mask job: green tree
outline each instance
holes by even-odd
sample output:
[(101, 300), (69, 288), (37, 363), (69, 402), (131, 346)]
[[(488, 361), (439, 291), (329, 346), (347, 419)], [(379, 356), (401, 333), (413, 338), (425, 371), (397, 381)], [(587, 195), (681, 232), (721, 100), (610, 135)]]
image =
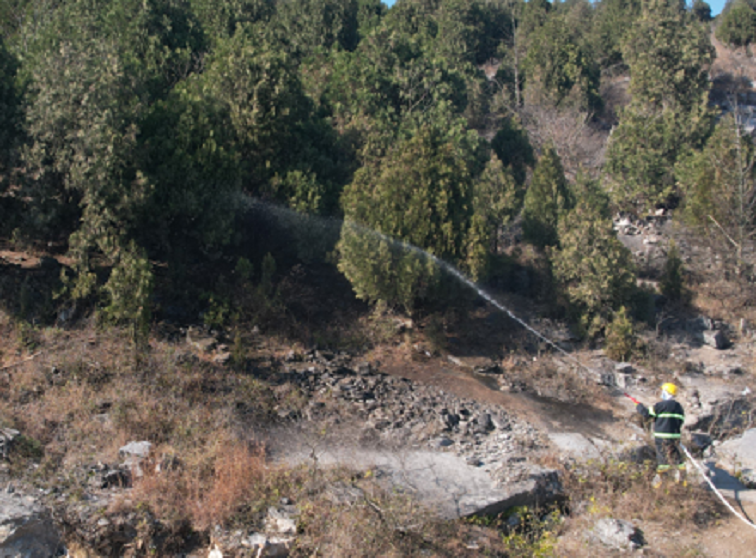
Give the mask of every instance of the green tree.
[(438, 30), (432, 48), (437, 55), (453, 61), (455, 65), (468, 64), (478, 65), (486, 62), (497, 55), (501, 42), (506, 38), (506, 31), (510, 25), (508, 12), (500, 5), (495, 3), (476, 0), (441, 0), (435, 16)]
[(591, 54), (581, 43), (576, 36), (574, 30), (559, 12), (553, 14), (538, 28), (534, 31), (523, 67), (526, 76), (525, 94), (535, 105), (545, 101), (557, 106), (570, 106), (584, 110), (592, 110), (600, 107), (601, 101), (598, 90), (600, 74), (598, 65), (593, 61)]
[(6, 48), (2, 36), (0, 36), (0, 234), (8, 233), (12, 226), (16, 225), (19, 201), (6, 195), (13, 179), (12, 177), (16, 150), (20, 142), (21, 131), (21, 99), (16, 86), (16, 73), (18, 65), (16, 59)]
[(659, 285), (661, 293), (668, 299), (672, 301), (680, 301), (685, 297), (684, 272), (684, 265), (679, 250), (674, 242), (675, 241), (671, 241), (669, 247), (662, 276)]
[(702, 0), (695, 0), (691, 8), (691, 11), (696, 18), (700, 21), (705, 23), (710, 22), (713, 18), (711, 14), (711, 7), (706, 1)]
[(605, 350), (608, 357), (618, 361), (625, 362), (631, 358), (637, 346), (637, 337), (632, 319), (628, 315), (626, 308), (622, 306), (615, 312), (613, 317), (607, 328)]
[[(438, 265), (434, 259), (422, 254), (418, 248), (437, 258), (459, 266), (474, 276), (480, 269), (467, 269), (467, 261), (482, 263), (473, 256), (477, 248), (469, 242), (474, 223), (473, 200), (473, 174), (479, 158), (480, 140), (475, 133), (463, 133), (457, 123), (452, 134), (430, 126), (420, 129), (417, 134), (397, 144), (387, 157), (357, 171), (353, 181), (344, 191), (343, 206), (346, 221), (338, 247), (340, 255), (339, 268), (350, 281), (358, 297), (374, 302), (380, 301), (410, 310), (421, 300), (430, 296), (438, 276)], [(480, 238), (480, 220), (474, 230), (485, 250), (486, 238)]]
[(491, 236), (492, 244), (492, 253), (497, 253), (497, 240), (501, 231), (509, 225), (519, 213), (522, 207), (525, 188), (516, 181), (510, 168), (505, 168), (497, 156), (493, 153), (485, 169), (475, 182), (474, 193), (474, 204), (475, 214), (482, 217)]
[(711, 131), (713, 113), (708, 106), (709, 79), (708, 70), (713, 54), (706, 27), (677, 5), (663, 0), (649, 0), (632, 30), (626, 34), (623, 45), (624, 58), (630, 67), (632, 101), (621, 114), (619, 126), (615, 129), (608, 146), (606, 168), (609, 188), (617, 205), (641, 212), (653, 206), (667, 202), (675, 189), (674, 166), (678, 156), (687, 149), (700, 147)]
[(269, 21), (275, 12), (275, 6), (273, 0), (189, 0), (193, 12), (196, 16), (209, 42), (214, 44), (219, 40), (227, 38), (234, 34), (238, 26), (253, 23)]
[[(140, 221), (153, 201), (171, 198), (174, 202), (181, 197), (164, 191), (187, 186), (175, 178), (168, 183), (153, 183), (149, 161), (144, 161), (144, 124), (170, 92), (174, 84), (192, 73), (191, 61), (204, 47), (202, 34), (180, 1), (147, 2), (130, 0), (114, 3), (97, 0), (72, 0), (52, 10), (42, 22), (28, 21), (30, 36), (22, 77), (28, 84), (27, 132), (31, 140), (23, 158), (29, 170), (25, 193), (35, 209), (28, 215), (32, 226), (69, 234), (69, 249), (75, 259), (76, 279), (70, 292), (84, 297), (97, 287), (92, 264), (93, 255), (113, 268), (104, 288), (106, 313), (112, 318), (132, 322), (146, 319), (149, 309), (150, 264), (144, 247), (135, 243), (134, 231), (140, 230)], [(185, 203), (163, 208), (162, 218), (169, 223), (188, 207)], [(189, 200), (207, 185), (194, 183), (195, 191), (184, 196)], [(195, 218), (207, 208), (194, 204)], [(186, 157), (173, 159), (184, 162), (198, 154), (198, 150)], [(194, 139), (201, 143), (207, 132)], [(189, 147), (177, 140), (178, 149)]]
[(702, 235), (721, 242), (722, 253), (730, 255), (727, 259), (732, 269), (741, 274), (752, 263), (746, 259), (756, 235), (756, 171), (754, 167), (756, 152), (751, 137), (744, 130), (741, 123), (735, 116), (729, 115), (719, 121), (712, 136), (701, 150), (691, 152), (678, 163), (676, 175), (680, 189), (685, 193), (684, 215), (688, 223), (699, 229)]
[(295, 2), (278, 2), (276, 22), (282, 27), (281, 33), (293, 56), (297, 59), (305, 58), (319, 49), (329, 50), (333, 45), (348, 51), (354, 51), (359, 41), (359, 3), (355, 0), (299, 0)]
[(641, 12), (641, 0), (603, 0), (595, 5), (595, 12), (589, 34), (589, 44), (597, 62), (602, 69), (607, 69), (617, 66), (624, 66), (622, 47), (624, 35), (633, 27), (635, 21)]
[(542, 249), (548, 246), (555, 246), (558, 242), (557, 226), (561, 215), (572, 206), (572, 199), (559, 156), (553, 146), (549, 146), (540, 157), (535, 167), (531, 182), (525, 194), (523, 212), (523, 232), (525, 240)]
[(582, 178), (575, 187), (576, 206), (559, 220), (558, 229), (559, 248), (552, 257), (554, 277), (565, 294), (573, 316), (587, 334), (592, 336), (600, 333), (612, 317), (614, 311), (629, 303), (635, 288), (635, 269), (632, 255), (617, 238), (608, 214), (608, 201), (595, 182)]
[(731, 7), (722, 14), (721, 19), (716, 28), (715, 35), (722, 42), (737, 47), (747, 46), (756, 40), (756, 8), (745, 0), (741, 0), (733, 3)]
[(172, 262), (185, 262), (200, 253), (230, 243), (236, 213), (230, 208), (235, 206), (234, 196), (241, 190), (242, 168), (234, 141), (233, 129), (228, 112), (217, 100), (209, 96), (200, 76), (192, 76), (187, 80), (177, 85), (165, 99), (154, 103), (140, 124), (140, 132), (134, 156), (140, 172), (151, 186), (148, 196), (136, 211), (131, 237), (139, 239), (140, 246), (148, 248), (150, 255)]
[[(246, 190), (252, 194), (272, 196), (289, 193), (289, 189), (271, 188), (271, 181), (277, 174), (282, 175), (296, 167), (297, 160), (302, 156), (301, 125), (311, 119), (313, 107), (303, 91), (292, 60), (280, 46), (265, 37), (263, 29), (256, 24), (239, 29), (232, 37), (220, 40), (202, 75), (200, 88), (228, 112), (238, 152), (244, 167), (244, 181)], [(289, 203), (284, 197), (277, 200)]]
[[(16, 74), (18, 66), (17, 60), (8, 50), (2, 37), (0, 37), (0, 173), (8, 173), (10, 163), (13, 157), (13, 150), (17, 144), (21, 130), (20, 125), (21, 109), (20, 104), (21, 100), (16, 85)], [(0, 188), (7, 186), (8, 176), (0, 184)]]
[(491, 142), (491, 147), (504, 167), (510, 168), (515, 179), (520, 184), (524, 184), (528, 167), (532, 167), (535, 162), (535, 156), (526, 131), (512, 119), (505, 119)]

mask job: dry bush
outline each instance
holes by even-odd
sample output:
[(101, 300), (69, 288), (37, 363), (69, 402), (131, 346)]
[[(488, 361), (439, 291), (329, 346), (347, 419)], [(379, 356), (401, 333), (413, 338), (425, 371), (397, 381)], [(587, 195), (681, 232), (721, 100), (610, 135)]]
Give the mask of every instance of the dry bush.
[(216, 525), (228, 525), (243, 516), (248, 520), (250, 515), (258, 513), (269, 504), (281, 488), (279, 471), (267, 465), (263, 448), (238, 440), (219, 440), (197, 449), (194, 455), (187, 455), (177, 460), (172, 452), (155, 451), (156, 458), (143, 465), (144, 474), (135, 480), (133, 491), (116, 502), (111, 511), (146, 507), (163, 523), (174, 527), (186, 524), (199, 531), (207, 530)]
[(247, 444), (237, 443), (227, 444), (215, 461), (212, 477), (206, 481), (206, 488), (196, 495), (192, 507), (192, 523), (198, 529), (208, 529), (214, 525), (227, 523), (237, 513), (251, 502), (269, 499), (269, 495), (264, 494), (271, 476), (262, 448), (252, 448)]
[(527, 104), (519, 110), (520, 117), (527, 131), (531, 142), (540, 149), (552, 142), (561, 160), (567, 177), (572, 181), (582, 171), (594, 175), (602, 163), (609, 131), (600, 129), (593, 121), (593, 115), (574, 109), (557, 109), (544, 104)]
[(641, 520), (658, 523), (671, 531), (694, 525), (703, 526), (711, 524), (724, 513), (724, 508), (712, 495), (692, 477), (686, 485), (676, 483), (667, 478), (661, 488), (655, 490), (650, 484), (656, 470), (656, 462), (648, 460), (641, 463), (610, 458), (600, 460), (590, 461), (584, 465), (562, 468), (562, 482), (569, 501), (570, 512), (573, 519), (578, 519), (577, 524), (593, 521), (602, 517), (612, 517)]

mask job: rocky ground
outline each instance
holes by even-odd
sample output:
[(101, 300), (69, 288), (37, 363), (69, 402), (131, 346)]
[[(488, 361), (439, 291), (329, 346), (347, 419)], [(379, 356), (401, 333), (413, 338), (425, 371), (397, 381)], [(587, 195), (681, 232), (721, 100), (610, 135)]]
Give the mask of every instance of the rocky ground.
[[(501, 351), (502, 342), (521, 328), (492, 307), (477, 310), (490, 342), (472, 346), (477, 330), (436, 348), (419, 324), (397, 319), (390, 340), (363, 351), (306, 350), (301, 344), (271, 346), (263, 333), (252, 331), (252, 363), (240, 372), (234, 370), (232, 340), (200, 326), (184, 328), (160, 323), (151, 351), (174, 375), (134, 377), (134, 385), (156, 383), (156, 392), (197, 398), (185, 408), (171, 399), (152, 415), (148, 401), (121, 403), (108, 385), (129, 362), (107, 364), (97, 332), (77, 333), (64, 316), (37, 350), (5, 349), (0, 370), (0, 557), (160, 555), (183, 556), (285, 556), (314, 546), (304, 526), (324, 502), (354, 514), (365, 509), (400, 533), (411, 533), (420, 518), (449, 521), (559, 503), (557, 555), (584, 556), (588, 549), (601, 548), (601, 556), (641, 552), (650, 556), (747, 556), (755, 539), (750, 528), (721, 507), (717, 521), (670, 522), (644, 508), (664, 509), (663, 497), (651, 495), (631, 506), (608, 508), (569, 486), (576, 479), (632, 475), (615, 465), (653, 458), (649, 437), (625, 392), (651, 405), (663, 381), (677, 382), (686, 414), (685, 443), (732, 504), (749, 518), (756, 517), (754, 435), (756, 333), (748, 320), (725, 320), (713, 314), (682, 312), (662, 314), (654, 331), (645, 332), (646, 357), (631, 364), (610, 361), (600, 349), (580, 348), (562, 324), (528, 316), (528, 323), (555, 344), (525, 339), (517, 350)], [(181, 470), (190, 457), (174, 450), (154, 426), (172, 406), (187, 414), (194, 407), (222, 405), (239, 439), (253, 438), (266, 452), (267, 467), (304, 472), (300, 496), (280, 495), (246, 523), (206, 526), (202, 531), (185, 524), (169, 526), (151, 506), (137, 503), (138, 491)], [(674, 232), (666, 215), (657, 215), (642, 221), (618, 218), (617, 233), (647, 271), (644, 280), (652, 283)], [(47, 444), (93, 444), (56, 464), (53, 476), (41, 466), (30, 433), (10, 426), (36, 423), (32, 417), (10, 416), (15, 412), (40, 412), (38, 430), (51, 433)], [(463, 549), (434, 555), (497, 555), (496, 544), (474, 529), (459, 536)], [(33, 404), (55, 390), (67, 397), (78, 392), (82, 409), (47, 409)], [(42, 259), (5, 250), (0, 256), (10, 264), (35, 270), (53, 266)], [(686, 498), (707, 511), (718, 504), (710, 492), (680, 493), (671, 488), (672, 497)], [(64, 430), (69, 416), (84, 412), (86, 422), (78, 436)], [(520, 515), (504, 515), (503, 533), (518, 533)], [(154, 435), (124, 440), (123, 422)], [(376, 497), (380, 491), (403, 501), (401, 514)], [(707, 487), (691, 466), (690, 485)], [(13, 454), (31, 456), (19, 472)], [(680, 245), (689, 262), (695, 250), (683, 240)], [(59, 351), (80, 343), (75, 359)], [(203, 410), (196, 421), (219, 419)], [(264, 427), (245, 418), (265, 415)], [(272, 404), (265, 403), (261, 393), (273, 393)]]
[[(612, 456), (633, 460), (648, 454), (649, 435), (632, 418), (634, 405), (621, 394), (626, 390), (648, 403), (653, 402), (661, 379), (674, 379), (683, 387), (681, 401), (686, 409), (687, 443), (734, 502), (753, 513), (756, 461), (753, 451), (753, 376), (751, 368), (754, 334), (742, 333), (737, 342), (719, 348), (711, 336), (703, 337), (712, 324), (703, 318), (670, 336), (670, 355), (677, 365), (673, 377), (663, 378), (640, 366), (612, 362), (599, 351), (565, 357), (559, 353), (541, 356), (588, 394), (580, 405), (537, 377), (521, 380), (529, 363), (423, 354), (407, 359), (406, 353), (385, 349), (366, 360), (327, 351), (288, 352), (266, 379), (277, 385), (299, 388), (306, 403), (300, 406), (281, 405), (276, 411), (279, 419), (265, 434), (271, 460), (316, 468), (346, 466), (355, 471), (367, 471), (379, 483), (408, 496), (441, 518), (497, 513), (515, 506), (543, 504), (560, 499), (561, 489), (557, 463), (608, 459)], [(159, 524), (148, 525), (138, 513), (111, 514), (112, 502), (128, 492), (141, 463), (150, 458), (150, 442), (136, 440), (122, 447), (116, 459), (76, 471), (85, 482), (71, 484), (78, 493), (48, 487), (41, 492), (6, 476), (1, 484), (0, 547), (1, 556), (113, 555), (117, 548), (138, 548), (141, 540), (160, 540)], [(224, 555), (284, 556), (296, 539), (296, 507), (285, 502), (270, 509), (263, 530), (214, 531), (211, 543)], [(629, 516), (618, 523), (595, 523), (590, 535), (616, 553), (639, 547), (654, 551), (653, 525)], [(217, 344), (200, 345), (190, 336), (187, 348), (175, 358), (186, 360), (217, 357)], [(208, 541), (195, 541), (184, 550), (186, 556), (208, 556)], [(339, 499), (359, 498), (359, 487), (333, 485)], [(2, 430), (3, 451), (10, 453), (17, 430)], [(708, 545), (712, 539), (700, 540), (710, 556), (732, 556)], [(728, 517), (722, 527), (746, 536)]]

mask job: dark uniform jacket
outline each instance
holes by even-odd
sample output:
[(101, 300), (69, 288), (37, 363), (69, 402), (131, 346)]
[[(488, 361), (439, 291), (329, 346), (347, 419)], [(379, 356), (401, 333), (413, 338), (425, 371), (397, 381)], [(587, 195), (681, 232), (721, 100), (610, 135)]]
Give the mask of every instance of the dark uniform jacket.
[(657, 402), (653, 407), (648, 408), (639, 403), (636, 410), (645, 418), (655, 418), (654, 431), (654, 437), (664, 439), (679, 439), (681, 436), (680, 432), (684, 421), (684, 411), (680, 403), (673, 399)]

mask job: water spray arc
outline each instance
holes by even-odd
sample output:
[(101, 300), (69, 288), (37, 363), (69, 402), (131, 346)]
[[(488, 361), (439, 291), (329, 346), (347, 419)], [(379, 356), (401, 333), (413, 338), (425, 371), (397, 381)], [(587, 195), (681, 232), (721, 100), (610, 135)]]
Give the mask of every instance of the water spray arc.
[[(405, 241), (401, 241), (357, 223), (346, 220), (303, 215), (290, 209), (265, 203), (260, 201), (247, 199), (246, 203), (260, 206), (274, 214), (287, 219), (308, 219), (322, 227), (339, 227), (348, 226), (364, 234), (372, 235), (399, 248), (412, 252), (423, 258), (428, 258), (442, 269), (473, 290), (483, 299), (497, 309), (505, 314), (528, 331), (566, 357), (580, 368), (591, 373), (596, 373), (553, 341), (518, 317), (508, 308), (495, 299), (492, 295), (479, 286), (455, 267), (447, 262), (424, 250)], [(681, 444), (682, 449), (688, 459), (695, 467), (716, 495), (733, 514), (751, 528), (756, 529), (756, 526), (740, 514), (731, 506), (709, 478), (702, 466), (695, 460), (686, 447)], [(638, 405), (639, 401), (625, 392), (624, 395)]]
[(353, 221), (340, 219), (332, 217), (325, 217), (301, 214), (291, 209), (272, 204), (255, 199), (245, 198), (246, 204), (252, 207), (258, 207), (287, 223), (305, 220), (312, 226), (325, 230), (333, 228), (330, 233), (343, 227), (349, 227), (362, 234), (370, 235), (404, 251), (415, 253), (420, 257), (428, 259), (460, 282), (473, 290), (478, 296), (509, 317), (529, 332), (553, 348), (583, 370), (593, 373), (593, 371), (556, 343), (534, 328), (497, 300), (489, 293), (466, 276), (454, 266), (421, 248), (405, 241), (397, 239)]

